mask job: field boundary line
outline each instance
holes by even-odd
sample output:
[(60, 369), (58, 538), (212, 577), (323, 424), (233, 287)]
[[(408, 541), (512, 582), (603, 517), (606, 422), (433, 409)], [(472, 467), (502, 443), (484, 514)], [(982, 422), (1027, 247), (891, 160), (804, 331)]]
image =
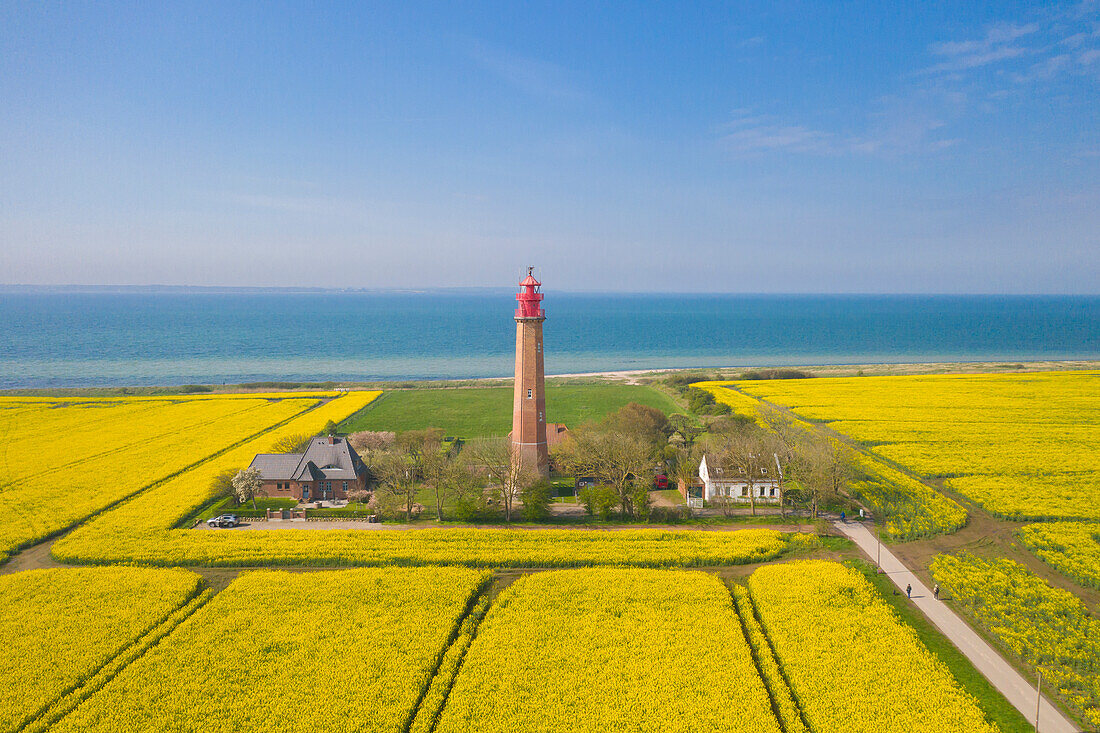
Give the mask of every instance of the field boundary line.
[[(20, 552), (27, 549), (57, 538), (77, 528), (95, 518), (134, 498), (144, 492), (157, 487), (222, 455), (227, 452), (276, 429), (303, 415), (316, 409), (330, 400), (320, 400), (313, 405), (281, 421), (267, 427), (194, 462), (169, 475), (152, 482), (116, 499), (92, 513), (37, 539), (26, 542), (9, 549), (0, 564), (3, 565)], [(175, 523), (172, 528), (176, 528)]]
[[(907, 467), (875, 453), (869, 448), (847, 435), (830, 428), (826, 422), (814, 421), (801, 415), (790, 408), (742, 391), (732, 385), (721, 385), (722, 388), (728, 389), (757, 402), (775, 409), (806, 424), (823, 436), (838, 440), (870, 460), (902, 474), (922, 484), (927, 488), (960, 505), (967, 515), (967, 520), (959, 529), (966, 527), (970, 520), (970, 515), (974, 510), (987, 511), (959, 493), (936, 484)], [(931, 536), (916, 539), (927, 539), (938, 535), (949, 534), (960, 531), (957, 529), (950, 532), (939, 532)], [(850, 499), (850, 495), (844, 494)]]
[[(1034, 687), (989, 643), (958, 614), (939, 599), (935, 598), (927, 586), (886, 547), (876, 548), (877, 540), (865, 526), (859, 523), (833, 521), (834, 527), (852, 540), (875, 566), (874, 553), (881, 550), (881, 562), (878, 566), (903, 593), (908, 585), (912, 590), (911, 602), (971, 663), (1008, 701), (1027, 718), (1032, 719), (1035, 713), (1036, 695)], [(1076, 733), (1079, 729), (1045, 696), (1040, 697), (1040, 731), (1047, 733)]]
[[(778, 721), (786, 733), (803, 733), (814, 730), (807, 721), (802, 703), (795, 693), (761, 621), (748, 588), (744, 586), (744, 601), (739, 600), (731, 581), (727, 581), (727, 587), (755, 665), (767, 691)], [(759, 656), (767, 654), (774, 664), (784, 690), (774, 690), (768, 676), (764, 671)], [(789, 697), (797, 715), (797, 726), (786, 720), (776, 695), (784, 693)], [(761, 650), (754, 645), (748, 627), (751, 622), (759, 631), (765, 648)]]
[[(423, 686), (417, 699), (401, 729), (405, 733), (410, 733), (421, 717), (422, 707), (429, 693), (439, 677), (440, 672), (447, 655), (455, 645), (462, 643), (464, 639), (463, 628), (468, 619), (475, 619), (461, 655), (449, 680), (441, 680), (446, 687), (436, 709), (427, 714), (431, 717), (416, 728), (430, 733), (435, 730), (454, 683), (460, 672), (465, 656), (492, 601), (491, 589), (497, 579), (494, 574), (489, 574), (472, 593), (463, 612), (457, 621), (446, 644), (442, 648)], [(478, 608), (484, 605), (480, 615), (475, 615)]]
[[(149, 439), (139, 439), (113, 448), (105, 451), (57, 465), (50, 470), (62, 470), (77, 467), (86, 463), (123, 452), (150, 440), (156, 440), (198, 430), (225, 418), (241, 416), (263, 407), (263, 405), (252, 405), (221, 416), (212, 420), (200, 421), (159, 434)], [(33, 480), (37, 476), (33, 474), (10, 483), (8, 487), (18, 487)]]
[(69, 689), (25, 719), (12, 733), (40, 733), (51, 727), (73, 711), (82, 703), (104, 687), (120, 673), (163, 639), (213, 597), (216, 593), (209, 589), (202, 589), (175, 608), (146, 632), (106, 661), (82, 682)]

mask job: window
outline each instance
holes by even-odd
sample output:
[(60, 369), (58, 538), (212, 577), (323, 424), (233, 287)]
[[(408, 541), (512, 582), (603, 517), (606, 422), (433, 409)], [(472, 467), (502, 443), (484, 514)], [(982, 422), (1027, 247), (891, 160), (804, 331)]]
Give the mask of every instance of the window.
[(348, 483), (349, 482), (345, 481), (343, 483), (343, 491), (345, 491), (345, 493), (348, 489)]
[(533, 390), (532, 389), (528, 389), (527, 392), (527, 398), (530, 399), (532, 398), (532, 394)]

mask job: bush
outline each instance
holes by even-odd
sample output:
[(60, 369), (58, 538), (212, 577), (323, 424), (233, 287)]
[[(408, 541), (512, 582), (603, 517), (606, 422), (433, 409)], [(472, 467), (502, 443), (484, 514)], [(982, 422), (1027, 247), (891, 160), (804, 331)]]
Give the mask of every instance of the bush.
[(271, 452), (287, 454), (294, 453), (304, 453), (312, 439), (312, 436), (304, 434), (293, 434), (284, 436), (275, 442), (271, 448)]
[(610, 518), (613, 511), (619, 502), (617, 492), (610, 486), (599, 486), (587, 487), (581, 489), (578, 495), (588, 514), (606, 520)]
[(792, 369), (774, 368), (767, 369), (753, 370), (742, 373), (741, 379), (746, 380), (763, 380), (786, 379), (801, 379), (812, 378), (813, 374), (805, 371)]
[(552, 501), (553, 489), (549, 481), (541, 480), (534, 483), (521, 491), (520, 498), (523, 505), (522, 512), (524, 519), (528, 521), (542, 521), (550, 516), (550, 506)]
[(649, 520), (651, 523), (675, 525), (680, 523), (691, 516), (690, 511), (687, 507), (677, 507), (655, 506), (650, 509), (649, 516)]
[(476, 496), (466, 495), (458, 498), (455, 503), (454, 515), (458, 521), (467, 522), (491, 521), (499, 519), (500, 513), (493, 507), (488, 504), (484, 496)]

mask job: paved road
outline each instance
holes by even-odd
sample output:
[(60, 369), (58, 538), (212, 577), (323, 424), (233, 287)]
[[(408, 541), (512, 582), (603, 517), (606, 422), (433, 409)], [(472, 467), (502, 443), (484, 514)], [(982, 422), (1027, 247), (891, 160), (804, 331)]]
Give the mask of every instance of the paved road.
[[(954, 644), (993, 685), (1030, 721), (1034, 721), (1036, 710), (1036, 692), (1033, 684), (1025, 679), (943, 602), (933, 598), (931, 591), (884, 546), (881, 546), (880, 567), (903, 592), (907, 585), (912, 585), (912, 601)], [(866, 527), (857, 522), (833, 521), (834, 527), (853, 540), (874, 563), (879, 556), (878, 540)], [(1080, 729), (1061, 714), (1044, 696), (1041, 702), (1039, 721), (1039, 733), (1076, 733)]]

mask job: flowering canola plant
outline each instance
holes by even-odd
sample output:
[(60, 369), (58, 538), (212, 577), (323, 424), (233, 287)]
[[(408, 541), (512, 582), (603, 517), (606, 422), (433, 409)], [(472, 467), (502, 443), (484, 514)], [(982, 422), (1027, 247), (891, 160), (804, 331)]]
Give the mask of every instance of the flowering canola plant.
[(124, 568), (78, 568), (34, 570), (0, 576), (0, 694), (0, 733), (17, 730), (59, 698), (80, 686), (106, 663), (171, 614), (199, 589), (201, 577), (184, 570)]
[(604, 568), (545, 572), (522, 577), (501, 594), (483, 621), (467, 653), (436, 728), (441, 733), (457, 731), (597, 731), (602, 730), (667, 731), (719, 730), (778, 733), (781, 729), (773, 713), (766, 690), (757, 673), (728, 591), (715, 576), (691, 571)]
[(765, 633), (772, 642), (778, 661), (811, 730), (835, 732), (875, 731), (879, 733), (933, 733), (959, 731), (991, 733), (997, 729), (987, 721), (976, 701), (959, 686), (943, 663), (930, 653), (910, 627), (902, 623), (859, 571), (826, 561), (802, 561), (761, 567), (748, 578), (748, 589)]
[(1019, 539), (1037, 556), (1080, 584), (1100, 589), (1100, 523), (1071, 522), (1028, 524), (1017, 532)]
[(1070, 592), (1052, 587), (1023, 566), (1008, 559), (985, 560), (969, 556), (938, 555), (931, 565), (933, 576), (947, 593), (953, 603), (961, 606), (967, 615), (1029, 665), (1041, 669), (1045, 683), (1056, 688), (1063, 699), (1088, 719), (1092, 726), (1100, 726), (1100, 621), (1091, 615), (1083, 602)]
[(318, 404), (318, 399), (291, 394), (279, 399), (233, 397), (116, 399), (74, 403), (63, 399), (25, 404), (0, 400), (0, 557), (59, 532), (150, 485), (167, 478), (252, 435), (259, 433)]
[(474, 595), (488, 578), (484, 572), (461, 568), (420, 568), (412, 569), (361, 569), (307, 573), (248, 571), (51, 729), (60, 733), (91, 731), (192, 731), (245, 733), (249, 731), (405, 731), (438, 663)]
[(330, 401), (142, 493), (81, 526), (53, 544), (53, 557), (68, 563), (124, 563), (150, 565), (238, 566), (243, 565), (313, 565), (317, 566), (462, 564), (478, 566), (675, 565), (724, 565), (763, 561), (815, 544), (816, 538), (761, 529), (726, 532), (651, 530), (603, 531), (484, 529), (433, 529), (402, 531), (327, 530), (323, 531), (257, 530), (226, 532), (174, 527), (214, 498), (211, 480), (223, 470), (247, 466), (256, 453), (265, 452), (283, 435), (319, 432), (328, 420), (339, 421), (370, 403), (379, 392), (352, 392)]
[[(872, 512), (885, 519), (882, 530), (890, 538), (907, 540), (957, 530), (966, 524), (968, 512), (956, 502), (893, 467), (862, 454), (857, 455), (858, 478), (850, 484), (849, 491), (854, 498), (868, 506)], [(701, 382), (691, 385), (710, 392), (718, 402), (728, 405), (733, 413), (757, 419), (759, 400), (736, 390), (747, 386), (748, 382)], [(808, 434), (816, 430), (810, 422), (794, 418), (794, 425)], [(821, 380), (783, 380), (804, 382)]]
[(864, 443), (872, 452), (927, 477), (946, 478), (946, 485), (979, 503), (990, 512), (1015, 520), (1100, 519), (1100, 371), (1066, 371), (1010, 374), (903, 376), (805, 379), (737, 382), (736, 386), (742, 393), (788, 407), (806, 420), (826, 421), (829, 427)]

